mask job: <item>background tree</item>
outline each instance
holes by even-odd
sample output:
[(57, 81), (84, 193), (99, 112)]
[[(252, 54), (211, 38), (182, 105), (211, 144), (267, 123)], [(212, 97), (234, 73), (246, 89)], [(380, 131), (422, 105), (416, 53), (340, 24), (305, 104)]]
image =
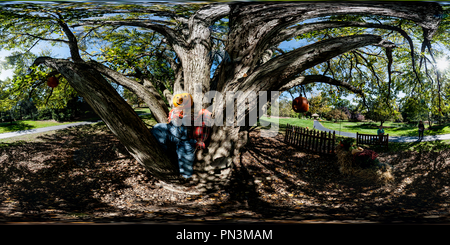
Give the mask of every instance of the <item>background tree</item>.
[(339, 120), (348, 120), (348, 117), (346, 113), (340, 109), (338, 108), (334, 108), (336, 109), (333, 109), (329, 112), (326, 115), (327, 120), (334, 120), (336, 123)]
[(282, 117), (291, 117), (291, 113), (293, 112), (292, 107), (292, 101), (290, 98), (286, 97), (281, 97), (280, 95), (279, 102), (279, 116)]
[(367, 102), (369, 110), (366, 113), (365, 111), (366, 119), (370, 119), (377, 122), (380, 122), (380, 126), (383, 126), (383, 123), (391, 119), (396, 118), (396, 114), (398, 114), (397, 110), (398, 110), (396, 104), (386, 104), (386, 102), (382, 99), (384, 98), (379, 98), (372, 100), (370, 100)]
[(412, 122), (417, 122), (421, 120), (425, 121), (425, 119), (428, 119), (429, 115), (429, 109), (425, 102), (425, 100), (421, 99), (420, 100), (412, 98), (407, 98), (403, 104), (401, 109), (402, 113), (402, 116), (405, 121)]
[(310, 105), (310, 111), (313, 115), (314, 113), (318, 114), (320, 117), (324, 117), (327, 113), (331, 111), (330, 102), (330, 100), (326, 97), (322, 96), (323, 93), (320, 93), (315, 96), (312, 96), (308, 101)]
[(357, 122), (361, 122), (365, 120), (365, 119), (364, 115), (357, 110), (355, 110), (351, 112), (351, 115), (349, 119), (351, 121)]

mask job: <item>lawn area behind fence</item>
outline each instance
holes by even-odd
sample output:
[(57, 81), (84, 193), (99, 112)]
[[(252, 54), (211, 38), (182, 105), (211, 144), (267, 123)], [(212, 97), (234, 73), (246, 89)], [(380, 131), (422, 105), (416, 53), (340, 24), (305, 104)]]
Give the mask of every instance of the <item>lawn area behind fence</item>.
[[(314, 121), (312, 120), (305, 119), (291, 118), (279, 118), (269, 117), (271, 118), (265, 117), (261, 117), (259, 120), (258, 126), (260, 125), (261, 121), (269, 122), (271, 123), (275, 123), (278, 119), (279, 125), (279, 132), (283, 134), (285, 133), (286, 128), (287, 124), (288, 124), (292, 126), (308, 127), (309, 129), (313, 129), (314, 125)], [(269, 127), (261, 127), (265, 129)]]
[[(377, 134), (379, 123), (356, 122), (352, 122), (344, 121), (335, 123), (330, 121), (322, 121), (321, 124), (326, 128), (333, 130), (344, 132), (367, 134)], [(388, 134), (391, 136), (418, 136), (418, 129), (417, 125), (403, 123), (385, 122), (383, 125), (386, 134)], [(423, 135), (433, 135), (450, 134), (450, 124), (438, 125), (434, 125), (428, 130), (428, 124), (425, 125), (426, 129)]]

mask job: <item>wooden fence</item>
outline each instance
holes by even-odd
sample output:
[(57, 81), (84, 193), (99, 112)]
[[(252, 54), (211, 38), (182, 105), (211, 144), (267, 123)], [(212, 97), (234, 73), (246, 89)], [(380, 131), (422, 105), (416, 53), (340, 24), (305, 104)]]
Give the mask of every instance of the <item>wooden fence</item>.
[(302, 148), (320, 153), (335, 154), (335, 139), (336, 141), (335, 133), (321, 131), (311, 130), (304, 128), (287, 124), (286, 129), (285, 139), (285, 143), (291, 144)]
[(357, 145), (380, 145), (384, 146), (388, 148), (389, 138), (389, 134), (385, 135), (375, 135), (363, 134), (357, 133), (356, 142)]

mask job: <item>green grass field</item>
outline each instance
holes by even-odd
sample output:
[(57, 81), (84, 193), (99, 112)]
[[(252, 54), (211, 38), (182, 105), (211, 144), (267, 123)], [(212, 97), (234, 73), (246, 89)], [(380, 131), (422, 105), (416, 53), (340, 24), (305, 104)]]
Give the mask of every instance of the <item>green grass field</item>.
[(73, 121), (71, 122), (57, 122), (53, 120), (36, 121), (30, 120), (24, 120), (22, 121), (17, 121), (12, 123), (8, 122), (0, 123), (0, 133), (4, 133), (11, 132), (26, 130), (39, 128), (48, 127), (67, 124), (74, 123)]
[[(395, 143), (393, 142), (389, 144), (389, 152), (414, 151), (437, 151), (450, 148), (450, 140), (444, 140), (442, 141), (430, 141), (403, 143)], [(42, 140), (42, 138), (46, 138), (50, 135), (54, 134), (55, 130), (47, 132), (25, 135), (0, 140), (0, 148), (10, 146), (13, 144), (20, 144), (28, 142), (37, 142)], [(313, 120), (290, 118), (279, 118), (280, 128), (279, 132), (284, 134), (286, 125), (289, 124), (297, 126), (313, 128)], [(56, 125), (60, 125), (62, 124), (50, 121), (23, 121), (24, 125), (30, 123), (31, 126), (42, 127)], [(157, 122), (151, 115), (147, 115), (143, 116), (140, 116), (148, 127), (154, 126)], [(269, 128), (261, 126), (261, 121), (272, 122), (272, 123), (276, 122), (277, 118), (271, 118), (263, 117), (258, 124), (258, 128)], [(94, 127), (104, 128), (104, 122), (99, 122), (99, 123), (83, 126), (82, 127), (90, 128)], [(332, 123), (334, 127), (339, 126), (339, 123), (325, 122), (321, 122), (326, 127), (333, 127), (327, 125)], [(381, 152), (387, 151), (385, 148), (378, 148), (374, 146), (374, 150)], [(138, 109), (139, 113), (144, 113), (149, 111)], [(342, 122), (348, 127), (356, 123), (349, 124), (346, 122)], [(392, 126), (392, 123), (387, 123), (386, 126)], [(337, 141), (344, 137), (339, 136)], [(373, 129), (365, 129), (369, 131), (372, 132)], [(0, 128), (3, 129), (2, 124), (0, 124)]]
[[(261, 122), (270, 123), (275, 123), (278, 119), (279, 125), (279, 130), (280, 134), (285, 132), (286, 125), (289, 124), (294, 126), (307, 127), (311, 129), (313, 128), (314, 124), (313, 120), (302, 119), (294, 118), (273, 118), (261, 117), (258, 124), (260, 126)], [(260, 127), (266, 129), (268, 126), (266, 127)]]
[[(355, 133), (357, 132), (365, 134), (377, 134), (378, 124), (370, 124), (363, 122), (352, 122), (344, 121), (335, 123), (330, 121), (321, 121), (322, 125), (327, 128), (338, 131)], [(4, 123), (0, 123), (0, 133), (4, 133), (24, 130), (40, 128), (68, 124), (76, 121), (68, 122), (57, 122), (53, 120), (39, 121), (25, 120), (11, 123), (8, 122)], [(274, 123), (278, 120), (280, 127), (280, 132), (284, 133), (287, 124), (297, 126), (313, 128), (313, 120), (309, 119), (287, 118), (275, 118), (261, 117), (258, 126), (262, 128), (269, 128), (261, 126), (261, 123)], [(417, 136), (418, 134), (416, 125), (409, 125), (402, 123), (384, 122), (385, 132), (391, 136)], [(434, 126), (430, 129), (428, 129), (428, 125), (425, 125), (427, 129), (423, 135), (431, 135), (450, 134), (450, 124), (446, 124), (441, 126)], [(148, 108), (136, 108), (135, 111), (140, 114), (150, 112)]]
[[(330, 121), (321, 121), (322, 125), (326, 128), (338, 131), (354, 133), (358, 132), (364, 134), (377, 134), (377, 131), (379, 123), (374, 123), (370, 124), (363, 122), (352, 122), (344, 121), (335, 123)], [(418, 136), (417, 125), (410, 125), (402, 123), (386, 122), (382, 125), (385, 127), (385, 133), (391, 136)], [(306, 119), (290, 118), (279, 118), (280, 130), (281, 133), (284, 133), (287, 124), (297, 126), (313, 128), (313, 120)], [(450, 134), (450, 124), (445, 124), (440, 126), (436, 125), (432, 126), (430, 130), (426, 124), (425, 126), (427, 129), (424, 133), (424, 135), (433, 135)], [(261, 117), (258, 126), (260, 126), (261, 121), (270, 122), (274, 123), (277, 119), (273, 118)], [(261, 127), (264, 128), (269, 128), (267, 127)]]
[[(10, 122), (6, 122), (0, 123), (0, 133), (4, 133), (20, 131), (25, 130), (41, 128), (69, 124), (74, 123), (79, 121), (59, 122), (58, 122), (54, 120), (45, 120), (41, 121), (35, 120), (23, 120), (21, 121), (16, 121), (11, 124)], [(147, 108), (136, 108), (135, 110), (137, 114), (148, 113), (151, 111)], [(101, 119), (97, 117), (95, 118), (90, 118), (82, 121), (88, 121), (99, 120)]]

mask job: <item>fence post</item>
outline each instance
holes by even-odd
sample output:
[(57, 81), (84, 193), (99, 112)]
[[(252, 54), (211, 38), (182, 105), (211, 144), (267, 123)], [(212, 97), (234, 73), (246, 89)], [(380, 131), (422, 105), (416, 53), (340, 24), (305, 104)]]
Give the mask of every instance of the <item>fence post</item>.
[(289, 133), (288, 142), (291, 143), (291, 139), (292, 135), (293, 132), (292, 127), (293, 126), (289, 125)]
[(311, 146), (312, 136), (311, 138), (312, 134), (312, 130), (307, 129), (308, 135), (308, 146), (309, 150), (312, 150)]
[(324, 153), (326, 153), (326, 132), (322, 131), (321, 134), (321, 151)]
[(305, 132), (305, 128), (302, 128), (301, 131), (299, 142), (299, 146), (303, 147), (302, 148), (304, 147), (304, 143), (305, 135), (304, 136)]
[(318, 142), (317, 140), (318, 144), (317, 149), (318, 152), (322, 152), (322, 146), (321, 148), (322, 144), (322, 132), (318, 131), (317, 134), (318, 132)]
[(317, 141), (316, 134), (316, 130), (312, 130), (313, 134), (312, 141), (312, 149), (313, 151), (317, 151)]
[(286, 125), (285, 133), (284, 142), (287, 143), (287, 139), (288, 133), (289, 124)]
[(324, 134), (327, 136), (326, 146), (325, 149), (327, 153), (331, 153), (331, 132), (328, 132)]
[(317, 138), (315, 140), (315, 147), (316, 151), (319, 151), (320, 147), (319, 149), (320, 138), (319, 135), (320, 135), (319, 131), (315, 131), (315, 133), (317, 136)]
[(336, 147), (335, 148), (336, 144), (336, 131), (333, 131), (333, 144), (331, 145), (331, 149), (333, 152), (334, 153), (335, 153)]
[(323, 135), (323, 131), (319, 132), (320, 135), (319, 140), (319, 150), (318, 148), (319, 152), (321, 152), (322, 154), (323, 150), (323, 141), (322, 143)]
[(389, 140), (389, 134), (387, 134), (386, 137), (386, 144), (385, 142), (386, 145), (387, 150), (389, 148), (388, 144)]
[(291, 124), (291, 132), (290, 139), (290, 143), (293, 143), (293, 138), (295, 134), (295, 126), (292, 126)]
[(297, 145), (297, 139), (298, 131), (298, 127), (294, 126), (294, 130), (295, 132), (292, 138), (292, 143), (293, 145)]
[(305, 147), (306, 131), (306, 128), (302, 128), (301, 134), (300, 137), (301, 137), (300, 144), (302, 147)]
[(312, 130), (297, 126), (287, 124), (285, 138), (285, 142), (291, 144), (298, 146), (304, 149), (314, 151), (320, 153), (335, 153), (336, 133), (334, 130), (333, 133), (316, 130)]
[(331, 153), (333, 152), (334, 148), (334, 143), (333, 139), (334, 140), (332, 135), (330, 131), (329, 134), (329, 140), (330, 138), (329, 143), (328, 152)]
[(290, 131), (291, 129), (289, 140), (291, 144), (293, 141), (293, 137), (295, 133), (295, 127), (291, 125), (290, 126)]
[(314, 130), (312, 130), (312, 138), (311, 136), (312, 140), (312, 150), (315, 151), (316, 151), (316, 131)]

